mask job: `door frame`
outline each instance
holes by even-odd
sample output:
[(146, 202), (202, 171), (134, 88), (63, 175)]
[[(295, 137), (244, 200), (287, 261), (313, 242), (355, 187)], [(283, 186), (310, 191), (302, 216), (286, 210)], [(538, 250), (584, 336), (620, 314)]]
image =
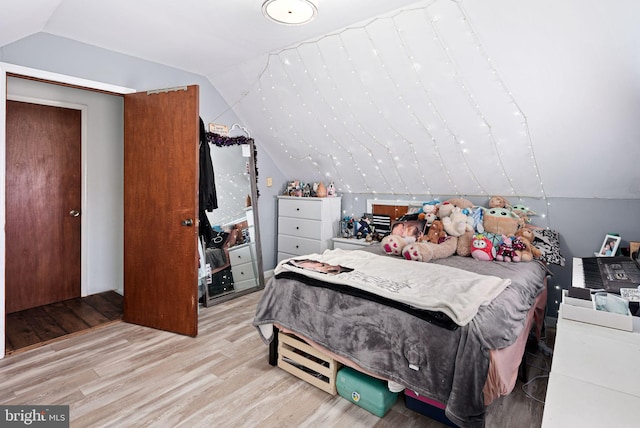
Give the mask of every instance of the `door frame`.
[[(6, 206), (6, 196), (5, 192), (6, 180), (6, 124), (7, 74), (14, 74), (30, 78), (52, 82), (75, 87), (81, 89), (106, 92), (112, 94), (118, 94), (122, 95), (135, 92), (134, 89), (109, 84), (26, 67), (13, 64), (0, 62), (0, 92), (3, 100), (0, 104), (0, 226), (0, 280), (2, 284), (0, 288), (0, 330), (3, 339), (0, 343), (0, 359), (5, 358), (5, 303), (5, 230), (6, 218), (5, 214)], [(84, 123), (86, 119), (86, 112), (82, 111), (83, 124), (82, 143), (82, 171), (83, 177), (82, 199), (83, 211), (85, 211), (86, 162), (87, 151), (85, 146), (86, 138)], [(86, 258), (84, 252), (86, 247), (84, 240), (87, 235), (83, 229), (82, 238), (82, 256), (81, 290), (84, 296), (87, 285), (84, 276), (88, 274), (84, 264)]]
[[(6, 100), (22, 102), (55, 107), (67, 108), (81, 111), (81, 198), (80, 213), (88, 212), (87, 207), (87, 180), (88, 166), (87, 156), (88, 152), (87, 147), (87, 118), (88, 106), (80, 104), (27, 96), (13, 95), (6, 94)], [(87, 222), (83, 221), (81, 213), (80, 222), (81, 220), (81, 264), (80, 268), (81, 272), (81, 282), (80, 295), (84, 298), (88, 293), (88, 263), (85, 251), (89, 244), (87, 239), (89, 235), (87, 231)], [(3, 255), (1, 263), (5, 265), (5, 258)], [(6, 110), (4, 115), (2, 120), (6, 120)], [(3, 244), (2, 251), (4, 256), (5, 248)], [(2, 168), (7, 167), (3, 161)], [(6, 179), (6, 173), (2, 177)], [(6, 215), (4, 209), (2, 215)], [(1, 310), (5, 310), (5, 304)], [(6, 138), (6, 132), (3, 138)], [(6, 149), (6, 140), (4, 146)], [(6, 200), (3, 199), (3, 205)], [(5, 278), (3, 274), (3, 282)], [(3, 293), (5, 292), (3, 286)], [(6, 103), (4, 108), (6, 109)]]

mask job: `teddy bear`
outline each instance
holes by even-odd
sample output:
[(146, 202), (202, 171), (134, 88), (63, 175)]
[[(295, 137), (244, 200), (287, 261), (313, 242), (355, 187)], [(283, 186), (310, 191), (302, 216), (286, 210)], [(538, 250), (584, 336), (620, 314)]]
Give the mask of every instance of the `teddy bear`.
[(405, 248), (408, 244), (407, 240), (405, 240), (402, 236), (390, 234), (384, 237), (381, 241), (381, 247), (386, 254), (390, 255), (401, 256), (403, 248)]
[(461, 207), (453, 207), (448, 215), (440, 217), (443, 224), (444, 228), (448, 235), (457, 237), (463, 235), (467, 231), (473, 231), (473, 219), (462, 212)]
[(474, 259), (479, 260), (486, 261), (490, 261), (494, 260), (496, 256), (496, 252), (495, 248), (490, 240), (484, 235), (482, 233), (473, 235), (473, 239), (470, 245), (470, 254)]
[(426, 221), (427, 225), (431, 225), (437, 218), (437, 205), (429, 203), (423, 205), (420, 213), (418, 215), (418, 219)]
[(402, 251), (402, 256), (407, 260), (426, 262), (433, 260), (445, 258), (454, 255), (457, 249), (458, 237), (447, 237), (445, 240), (438, 244), (426, 241), (418, 242), (405, 246)]
[[(464, 198), (457, 197), (455, 198), (451, 198), (447, 200), (440, 204), (440, 208), (443, 205), (450, 204), (454, 206), (454, 207), (458, 207), (464, 210), (462, 211), (471, 209), (474, 205), (472, 202)], [(467, 213), (466, 211), (465, 214)]]
[(430, 242), (436, 244), (441, 242), (446, 239), (447, 235), (444, 229), (443, 222), (440, 220), (435, 220), (431, 225), (428, 230), (427, 234), (420, 239), (421, 242)]
[(458, 242), (456, 252), (457, 255), (464, 257), (471, 256), (471, 248), (470, 246), (474, 236), (475, 232), (473, 231), (467, 231), (458, 238)]
[(489, 204), (489, 208), (509, 208), (511, 205), (509, 201), (505, 198), (501, 196), (495, 196), (495, 195), (490, 197)]
[(515, 235), (523, 244), (525, 248), (520, 250), (516, 250), (516, 252), (520, 257), (522, 261), (530, 261), (541, 256), (541, 252), (538, 248), (533, 245), (534, 238), (534, 234), (532, 230), (527, 228), (523, 228), (518, 230)]
[(463, 198), (451, 198), (440, 204), (438, 208), (438, 217), (442, 220), (448, 235), (453, 236), (461, 236), (467, 231), (473, 231), (473, 219), (467, 215), (472, 213), (473, 202)]

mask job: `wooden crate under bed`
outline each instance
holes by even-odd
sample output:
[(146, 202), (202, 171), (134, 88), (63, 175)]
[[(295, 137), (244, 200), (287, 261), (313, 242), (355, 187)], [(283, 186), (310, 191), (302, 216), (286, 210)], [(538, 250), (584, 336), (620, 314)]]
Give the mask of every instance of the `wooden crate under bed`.
[(332, 395), (336, 395), (337, 391), (336, 386), (336, 374), (341, 365), (337, 361), (315, 349), (302, 340), (292, 335), (281, 332), (278, 333), (278, 353), (277, 366), (316, 387)]

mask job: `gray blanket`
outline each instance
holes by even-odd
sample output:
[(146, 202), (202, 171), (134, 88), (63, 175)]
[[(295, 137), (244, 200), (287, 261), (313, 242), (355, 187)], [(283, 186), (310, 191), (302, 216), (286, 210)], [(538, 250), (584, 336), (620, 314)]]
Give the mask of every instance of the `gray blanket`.
[[(374, 374), (396, 382), (421, 394), (446, 404), (446, 414), (454, 422), (463, 427), (484, 426), (484, 411), (483, 392), (489, 365), (489, 350), (503, 348), (514, 342), (524, 326), (527, 313), (544, 287), (544, 278), (548, 273), (546, 267), (539, 262), (513, 263), (478, 261), (472, 258), (454, 256), (433, 262), (479, 273), (511, 279), (512, 283), (491, 303), (481, 308), (470, 323), (453, 331), (438, 326), (399, 310), (323, 288), (307, 286), (295, 280), (273, 278), (267, 283), (253, 323), (256, 327), (263, 324), (277, 323), (314, 341), (339, 355), (352, 361)], [(272, 339), (263, 337), (266, 343)]]

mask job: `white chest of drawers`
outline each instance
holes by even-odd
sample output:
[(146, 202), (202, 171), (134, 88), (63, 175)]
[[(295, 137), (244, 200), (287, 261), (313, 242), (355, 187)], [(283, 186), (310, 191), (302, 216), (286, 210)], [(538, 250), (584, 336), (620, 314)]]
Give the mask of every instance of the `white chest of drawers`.
[(252, 248), (251, 244), (242, 244), (242, 245), (231, 247), (229, 250), (229, 257), (234, 283), (234, 289), (236, 292), (256, 287), (256, 277), (253, 265)]
[(286, 258), (313, 253), (322, 253), (325, 249), (332, 249), (332, 238), (338, 235), (339, 222), (341, 218), (341, 197), (313, 198), (278, 196), (278, 262)]

